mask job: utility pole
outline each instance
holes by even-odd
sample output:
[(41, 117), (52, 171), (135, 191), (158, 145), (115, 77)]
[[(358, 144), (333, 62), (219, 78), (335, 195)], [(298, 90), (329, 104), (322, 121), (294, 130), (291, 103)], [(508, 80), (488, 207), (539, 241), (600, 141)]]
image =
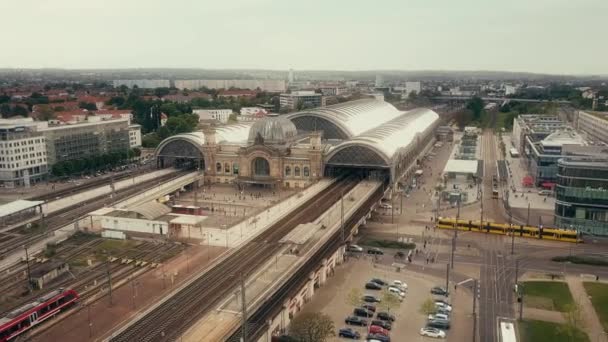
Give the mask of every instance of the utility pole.
[(241, 272), (240, 278), (241, 286), (242, 318), (242, 333), (241, 342), (246, 342), (247, 338), (247, 309), (245, 293), (245, 280), (242, 273)]
[(477, 285), (477, 279), (474, 279), (473, 296), (473, 330), (472, 334), (473, 338), (473, 342), (477, 341), (476, 340), (476, 331), (477, 329), (476, 324), (477, 326), (476, 301), (478, 292)]
[(519, 283), (518, 282), (518, 275), (519, 263), (519, 259), (516, 259), (515, 268), (515, 284)]
[(344, 204), (343, 199), (344, 201), (344, 194), (342, 189), (341, 198), (341, 202), (340, 200), (341, 208), (341, 243), (343, 244), (345, 243), (344, 228)]
[(452, 239), (451, 257), (450, 262), (451, 260), (451, 269), (454, 269), (454, 254), (456, 246), (456, 239), (454, 236)]
[(448, 264), (450, 263), (446, 264), (446, 291), (449, 291), (449, 278), (450, 264)]
[(112, 290), (112, 283), (110, 267), (110, 258), (108, 255), (108, 258), (106, 262), (106, 271), (108, 279), (109, 293), (109, 305), (111, 306), (113, 305)]
[(393, 187), (391, 187), (391, 218), (391, 224), (394, 224), (394, 213), (393, 196), (394, 194)]
[(521, 284), (518, 286), (519, 296), (520, 294), (519, 317), (520, 322), (523, 318), (523, 310), (524, 292), (524, 288), (523, 284)]
[(526, 223), (527, 227), (529, 225), (530, 215), (530, 202), (528, 202), (527, 213), (527, 218)]
[(481, 205), (480, 218), (480, 230), (484, 231), (483, 230), (483, 181), (481, 184), (481, 192), (480, 201)]
[(512, 214), (510, 210), (509, 212), (509, 226), (511, 234), (512, 239), (511, 240), (511, 255), (514, 255), (514, 240), (515, 234), (512, 223)]
[(24, 247), (26, 258), (27, 275), (28, 285), (28, 290), (31, 291), (32, 289), (32, 282), (30, 264), (28, 250), (26, 245), (22, 246)]
[(90, 309), (91, 304), (90, 302), (87, 306), (87, 315), (89, 331), (89, 338), (92, 338), (93, 333), (92, 330), (91, 313), (91, 307)]

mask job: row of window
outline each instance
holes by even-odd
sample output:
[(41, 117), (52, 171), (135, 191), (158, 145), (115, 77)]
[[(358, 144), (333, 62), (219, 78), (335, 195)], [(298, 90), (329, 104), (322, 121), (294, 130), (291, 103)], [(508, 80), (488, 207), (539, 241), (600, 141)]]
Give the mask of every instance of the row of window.
[[(46, 163), (48, 159), (44, 158), (38, 158), (40, 159), (28, 161), (30, 160), (25, 160), (25, 166), (35, 165), (37, 164)], [(0, 169), (12, 169), (21, 167), (21, 165), (18, 161), (17, 163), (5, 164), (0, 164)]]
[[(13, 157), (0, 157), (0, 161), (12, 161), (19, 160), (23, 159), (24, 160), (28, 158), (28, 154), (24, 154), (26, 155), (20, 155)], [(46, 155), (46, 152), (39, 152), (35, 153), (31, 153), (29, 154), (29, 158), (42, 157), (40, 156)]]
[[(293, 176), (296, 177), (300, 177), (301, 175), (301, 170), (300, 166), (295, 166), (293, 169)], [(285, 168), (285, 174), (284, 172), (285, 177), (291, 177), (292, 173), (291, 165), (287, 165)], [(303, 176), (305, 177), (309, 177), (310, 175), (310, 170), (308, 166), (304, 166), (303, 169)]]
[(14, 147), (30, 145), (42, 143), (44, 143), (44, 138), (41, 138), (37, 139), (33, 139), (25, 140), (18, 142), (14, 142), (0, 143), (0, 148)]

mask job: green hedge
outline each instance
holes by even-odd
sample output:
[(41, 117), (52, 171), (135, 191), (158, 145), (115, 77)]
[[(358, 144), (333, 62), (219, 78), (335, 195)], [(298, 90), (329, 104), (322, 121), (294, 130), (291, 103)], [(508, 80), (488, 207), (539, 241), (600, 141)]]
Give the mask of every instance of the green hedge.
[(576, 264), (582, 264), (598, 266), (608, 266), (608, 260), (597, 257), (587, 256), (556, 256), (551, 259), (552, 261), (559, 262), (570, 262)]

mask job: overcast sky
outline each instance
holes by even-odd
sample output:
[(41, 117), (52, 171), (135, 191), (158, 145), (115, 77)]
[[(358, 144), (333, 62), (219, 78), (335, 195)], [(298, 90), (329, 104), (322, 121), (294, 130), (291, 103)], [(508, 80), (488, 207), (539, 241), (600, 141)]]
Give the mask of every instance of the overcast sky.
[(608, 74), (608, 0), (281, 0), (0, 0), (0, 28), (2, 32), (0, 67), (28, 68), (49, 67), (74, 68), (188, 67), (203, 68), (328, 69), (339, 70), (400, 69), (405, 70), (495, 70), (566, 74)]

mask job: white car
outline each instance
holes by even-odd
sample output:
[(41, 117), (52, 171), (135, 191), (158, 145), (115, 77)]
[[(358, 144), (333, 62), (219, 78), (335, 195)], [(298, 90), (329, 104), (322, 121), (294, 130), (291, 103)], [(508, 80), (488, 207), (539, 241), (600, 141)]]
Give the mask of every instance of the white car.
[(446, 333), (442, 330), (430, 327), (424, 327), (426, 328), (421, 328), (420, 333), (420, 335), (435, 338), (444, 338), (446, 337)]
[(401, 297), (405, 297), (406, 295), (406, 293), (399, 288), (395, 286), (392, 285), (388, 287), (388, 291), (392, 293), (400, 296)]
[(435, 307), (439, 309), (446, 310), (444, 311), (451, 312), (452, 310), (452, 306), (444, 303), (442, 302), (435, 302)]
[(387, 209), (392, 209), (392, 205), (385, 203), (381, 203), (380, 206), (380, 208)]
[(408, 289), (408, 285), (404, 282), (400, 280), (394, 280), (392, 285), (397, 287), (404, 291)]
[(435, 313), (437, 314), (432, 314), (428, 315), (428, 320), (440, 319), (444, 320), (449, 321), (450, 319), (449, 315), (440, 313)]

